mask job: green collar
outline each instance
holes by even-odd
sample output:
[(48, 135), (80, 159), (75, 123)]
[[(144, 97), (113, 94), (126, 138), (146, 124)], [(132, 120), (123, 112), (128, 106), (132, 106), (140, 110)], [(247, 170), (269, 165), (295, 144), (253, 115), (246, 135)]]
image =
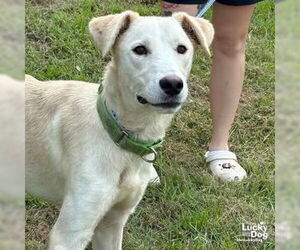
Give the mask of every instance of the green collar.
[[(105, 129), (108, 133), (110, 137), (115, 143), (117, 145), (123, 149), (138, 155), (142, 157), (142, 159), (146, 161), (151, 163), (155, 161), (157, 157), (156, 148), (161, 147), (163, 140), (161, 139), (157, 141), (145, 141), (136, 139), (131, 136), (119, 125), (115, 119), (109, 112), (107, 109), (105, 98), (104, 98), (102, 93), (103, 91), (103, 86), (101, 83), (98, 90), (97, 106), (97, 110), (100, 118)], [(149, 160), (144, 157), (149, 154), (153, 154), (153, 159)]]

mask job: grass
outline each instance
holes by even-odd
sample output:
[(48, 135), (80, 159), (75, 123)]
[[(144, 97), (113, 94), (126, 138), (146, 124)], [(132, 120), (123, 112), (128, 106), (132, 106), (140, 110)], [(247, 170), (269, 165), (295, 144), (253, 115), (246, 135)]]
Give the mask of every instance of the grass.
[[(10, 0), (0, 1), (0, 74), (6, 74), (12, 77), (20, 79), (24, 79), (24, 49), (22, 35), (24, 39), (24, 24), (22, 25), (24, 18), (24, 7), (21, 0), (8, 1)], [(3, 188), (8, 184), (4, 180), (4, 185), (1, 185), (0, 190), (0, 249), (22, 249), (24, 245), (24, 202), (21, 202), (19, 198), (12, 197), (11, 193), (7, 193)], [(3, 144), (0, 147), (0, 167), (1, 175), (0, 180), (3, 184), (3, 180), (6, 176), (7, 166), (1, 164), (5, 164), (7, 157), (3, 157)], [(0, 85), (1, 104), (0, 102), (0, 108), (7, 107), (6, 102), (11, 101), (6, 95), (7, 91), (3, 91), (2, 79)], [(6, 132), (8, 131), (5, 129), (3, 130), (8, 122), (3, 118), (7, 118), (6, 112), (1, 109), (0, 120), (1, 133)], [(14, 189), (20, 189), (17, 183), (13, 183)], [(1, 144), (4, 138), (1, 134)]]
[[(211, 61), (199, 51), (195, 55), (193, 68), (189, 83), (190, 95), (189, 100), (183, 109), (175, 118), (167, 134), (167, 138), (156, 167), (161, 179), (161, 186), (149, 186), (142, 201), (127, 223), (124, 235), (124, 249), (157, 249), (162, 250), (179, 249), (274, 249), (274, 244), (274, 89), (274, 4), (272, 0), (267, 0), (258, 4), (251, 26), (247, 51), (247, 66), (245, 83), (238, 114), (231, 133), (231, 149), (236, 152), (242, 165), (247, 169), (250, 178), (240, 183), (224, 183), (212, 177), (205, 166), (204, 155), (210, 135), (211, 127), (208, 93), (208, 87)], [(27, 2), (26, 13), (26, 72), (42, 80), (55, 79), (69, 79), (99, 82), (108, 58), (101, 59), (94, 46), (87, 29), (87, 23), (92, 17), (119, 12), (128, 9), (136, 10), (142, 15), (162, 15), (156, 0), (126, 0), (122, 1), (114, 0), (105, 3), (96, 0), (78, 1), (52, 1), (32, 0)], [(27, 204), (26, 249), (45, 249), (49, 230), (55, 221), (58, 213), (56, 208), (34, 197), (27, 196)], [(241, 223), (258, 223), (262, 221), (268, 225), (269, 238), (262, 243), (252, 243), (236, 242), (235, 239), (241, 235)]]
[(22, 0), (14, 0), (12, 1), (6, 0), (0, 2), (0, 74), (6, 74), (18, 79), (24, 79), (24, 6)]
[(298, 129), (300, 123), (299, 114), (299, 106), (300, 90), (299, 83), (300, 77), (299, 73), (300, 67), (299, 58), (299, 54), (294, 52), (300, 50), (299, 41), (300, 36), (299, 19), (300, 2), (295, 0), (286, 0), (277, 5), (276, 13), (278, 17), (276, 24), (276, 32), (277, 36), (276, 47), (276, 58), (278, 63), (276, 64), (277, 88), (276, 96), (277, 100), (276, 109), (277, 107), (276, 122), (277, 129), (276, 138), (278, 142), (276, 146), (278, 154), (276, 172), (276, 207), (276, 222), (278, 226), (278, 237), (277, 245), (278, 249), (300, 249), (300, 218), (299, 214), (300, 204), (300, 192), (298, 186), (300, 173), (299, 170), (299, 162), (300, 158), (299, 154), (300, 136)]

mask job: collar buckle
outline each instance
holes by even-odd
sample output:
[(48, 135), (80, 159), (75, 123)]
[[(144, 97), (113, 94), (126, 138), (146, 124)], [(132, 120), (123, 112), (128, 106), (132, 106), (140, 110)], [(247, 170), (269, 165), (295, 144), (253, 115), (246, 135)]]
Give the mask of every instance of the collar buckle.
[(120, 136), (116, 141), (116, 143), (115, 141), (116, 145), (120, 146), (120, 143), (124, 137), (129, 137), (129, 134), (124, 130), (122, 130), (122, 134)]
[(157, 153), (155, 149), (151, 147), (148, 148), (152, 151), (151, 154), (153, 154), (153, 159), (148, 159), (144, 156), (146, 155), (141, 156), (141, 158), (145, 161), (149, 163), (154, 163), (156, 161), (157, 157)]

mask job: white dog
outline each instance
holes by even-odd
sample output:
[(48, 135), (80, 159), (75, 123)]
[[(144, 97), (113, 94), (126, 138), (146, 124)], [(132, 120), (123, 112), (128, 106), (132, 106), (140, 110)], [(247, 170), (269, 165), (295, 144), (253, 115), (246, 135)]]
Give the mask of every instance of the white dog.
[(191, 17), (183, 13), (177, 13), (170, 17), (141, 17), (135, 12), (127, 11), (120, 14), (110, 15), (92, 19), (89, 25), (90, 31), (103, 56), (112, 51), (112, 60), (107, 68), (102, 85), (98, 94), (98, 84), (74, 81), (57, 81), (41, 82), (30, 76), (26, 77), (26, 186), (29, 193), (61, 205), (60, 214), (50, 234), (49, 249), (83, 250), (92, 239), (93, 249), (112, 250), (121, 249), (123, 226), (141, 199), (149, 181), (157, 176), (152, 164), (156, 155), (155, 148), (159, 146), (174, 113), (180, 109), (188, 94), (187, 79), (191, 68), (194, 46), (201, 45), (208, 54), (213, 37), (213, 29), (211, 24), (204, 19)]

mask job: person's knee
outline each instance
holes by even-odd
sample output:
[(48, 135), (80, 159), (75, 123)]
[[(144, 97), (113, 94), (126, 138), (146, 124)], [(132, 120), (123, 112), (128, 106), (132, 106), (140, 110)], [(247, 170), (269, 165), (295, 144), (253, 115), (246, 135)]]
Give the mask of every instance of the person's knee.
[(244, 33), (236, 35), (231, 35), (230, 32), (224, 32), (220, 33), (216, 32), (213, 43), (213, 47), (214, 53), (220, 53), (228, 57), (234, 57), (245, 54), (245, 49), (247, 37), (247, 33)]

